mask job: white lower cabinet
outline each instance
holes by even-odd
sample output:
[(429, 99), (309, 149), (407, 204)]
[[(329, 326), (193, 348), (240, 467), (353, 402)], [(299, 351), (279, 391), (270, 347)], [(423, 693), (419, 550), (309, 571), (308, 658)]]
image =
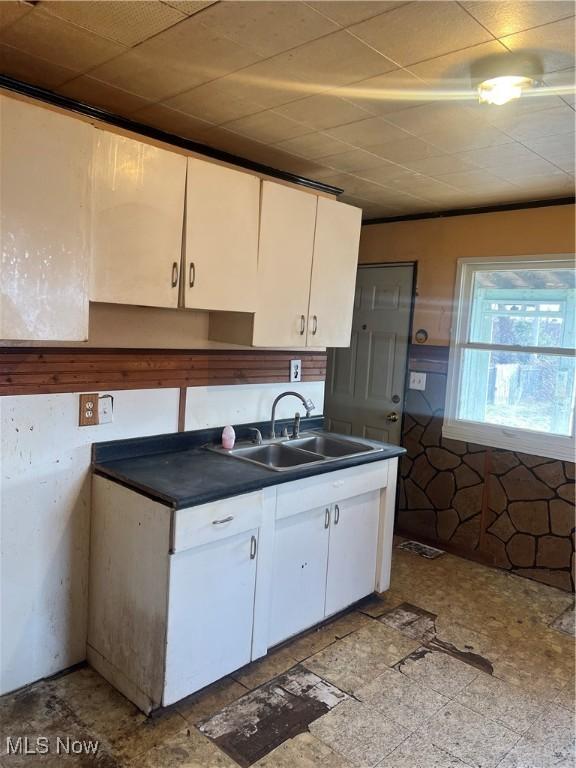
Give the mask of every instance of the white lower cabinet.
[(335, 503), (332, 507), (326, 587), (325, 616), (330, 616), (374, 591), (376, 570), (379, 521), (379, 508), (380, 494), (376, 491)]
[(270, 647), (318, 623), (375, 590), (384, 591), (389, 585), (397, 462), (396, 458), (285, 483), (247, 494), (175, 511), (103, 476), (94, 476), (91, 537), (88, 660), (101, 674), (145, 712), (174, 703), (265, 654)]
[(324, 614), (326, 572), (328, 561), (329, 523), (330, 507), (318, 507), (292, 516), (277, 520), (274, 535), (274, 547), (270, 617), (269, 645), (273, 645), (323, 620)]
[(165, 677), (162, 705), (169, 705), (248, 663), (252, 657), (252, 638), (255, 600), (258, 529), (248, 531), (178, 553), (170, 557)]

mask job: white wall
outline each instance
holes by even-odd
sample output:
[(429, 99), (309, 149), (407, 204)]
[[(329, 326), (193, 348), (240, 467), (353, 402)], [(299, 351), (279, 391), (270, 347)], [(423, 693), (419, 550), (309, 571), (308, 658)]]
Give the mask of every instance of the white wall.
[[(78, 427), (79, 394), (0, 397), (0, 694), (53, 674), (85, 658), (88, 556), (89, 552), (90, 447), (93, 442), (177, 431), (179, 392), (175, 388), (114, 392), (114, 422), (96, 427)], [(269, 419), (272, 401), (282, 391), (294, 389), (311, 398), (316, 405), (315, 416), (323, 413), (324, 383), (298, 383), (189, 388), (187, 395), (186, 430)], [(303, 411), (301, 404), (293, 398), (285, 398), (278, 407), (278, 418), (292, 417), (297, 409)]]
[[(324, 399), (324, 382), (303, 382), (295, 383), (254, 384), (230, 386), (198, 387), (188, 388), (187, 393), (185, 427), (187, 431), (229, 424), (239, 424), (257, 421), (265, 421), (270, 419), (272, 403), (277, 395), (288, 390), (296, 391), (311, 399), (316, 406), (311, 415), (322, 415)], [(287, 397), (279, 402), (276, 414), (277, 418), (291, 418), (298, 410), (303, 417), (305, 413), (302, 403), (294, 397)]]
[(173, 431), (177, 429), (179, 393), (176, 388), (114, 392), (114, 422), (96, 427), (78, 427), (79, 400), (77, 394), (18, 396), (0, 398), (0, 562), (0, 693), (4, 693), (65, 668), (85, 658), (87, 604), (87, 572), (89, 542), (90, 456), (92, 442)]

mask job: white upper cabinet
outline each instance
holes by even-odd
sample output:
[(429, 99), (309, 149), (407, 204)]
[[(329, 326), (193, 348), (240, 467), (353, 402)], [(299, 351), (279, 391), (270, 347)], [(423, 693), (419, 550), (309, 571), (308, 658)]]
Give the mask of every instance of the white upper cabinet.
[(87, 123), (12, 98), (0, 97), (0, 194), (1, 198), (0, 241), (1, 258), (0, 279), (0, 339), (10, 340), (83, 341), (88, 337), (88, 283), (90, 232), (90, 169), (92, 129)]
[(264, 181), (262, 187), (258, 273), (258, 305), (254, 319), (253, 340), (254, 346), (302, 347), (306, 346), (306, 331), (317, 199), (314, 195), (272, 182)]
[(307, 345), (315, 347), (347, 347), (350, 343), (362, 210), (327, 198), (318, 198), (307, 330)]
[(250, 174), (194, 158), (188, 158), (186, 209), (185, 266), (183, 277), (185, 284), (185, 306), (189, 308), (238, 312), (254, 312), (256, 308), (256, 283), (258, 259), (258, 231), (260, 196), (260, 179)]
[(185, 156), (102, 130), (95, 130), (93, 178), (93, 249), (90, 297), (92, 301), (175, 308), (178, 304), (181, 261), (187, 160)]

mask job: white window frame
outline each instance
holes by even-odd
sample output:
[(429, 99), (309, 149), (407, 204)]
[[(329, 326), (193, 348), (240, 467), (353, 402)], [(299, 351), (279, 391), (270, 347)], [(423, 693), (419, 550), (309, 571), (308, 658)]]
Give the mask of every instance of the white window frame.
[(514, 352), (574, 355), (576, 351), (556, 348), (498, 345), (468, 341), (472, 309), (472, 293), (474, 272), (481, 270), (495, 270), (527, 269), (536, 265), (551, 269), (568, 267), (574, 269), (574, 254), (552, 254), (547, 256), (535, 255), (505, 258), (467, 258), (458, 260), (453, 321), (451, 336), (444, 422), (442, 432), (445, 437), (461, 441), (487, 446), (506, 449), (533, 455), (569, 461), (576, 461), (575, 420), (573, 415), (571, 436), (552, 435), (538, 431), (465, 420), (457, 418), (461, 386), (463, 353), (465, 349), (504, 350)]

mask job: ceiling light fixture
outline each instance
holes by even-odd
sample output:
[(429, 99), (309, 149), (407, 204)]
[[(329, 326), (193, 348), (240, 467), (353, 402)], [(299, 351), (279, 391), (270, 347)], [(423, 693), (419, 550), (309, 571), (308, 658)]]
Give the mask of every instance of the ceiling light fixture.
[(542, 67), (539, 58), (531, 54), (523, 53), (519, 54), (512, 53), (504, 55), (495, 55), (483, 58), (472, 65), (471, 70), (472, 82), (477, 90), (479, 102), (497, 105), (502, 105), (520, 97), (524, 92), (540, 84), (539, 78), (542, 74)]

